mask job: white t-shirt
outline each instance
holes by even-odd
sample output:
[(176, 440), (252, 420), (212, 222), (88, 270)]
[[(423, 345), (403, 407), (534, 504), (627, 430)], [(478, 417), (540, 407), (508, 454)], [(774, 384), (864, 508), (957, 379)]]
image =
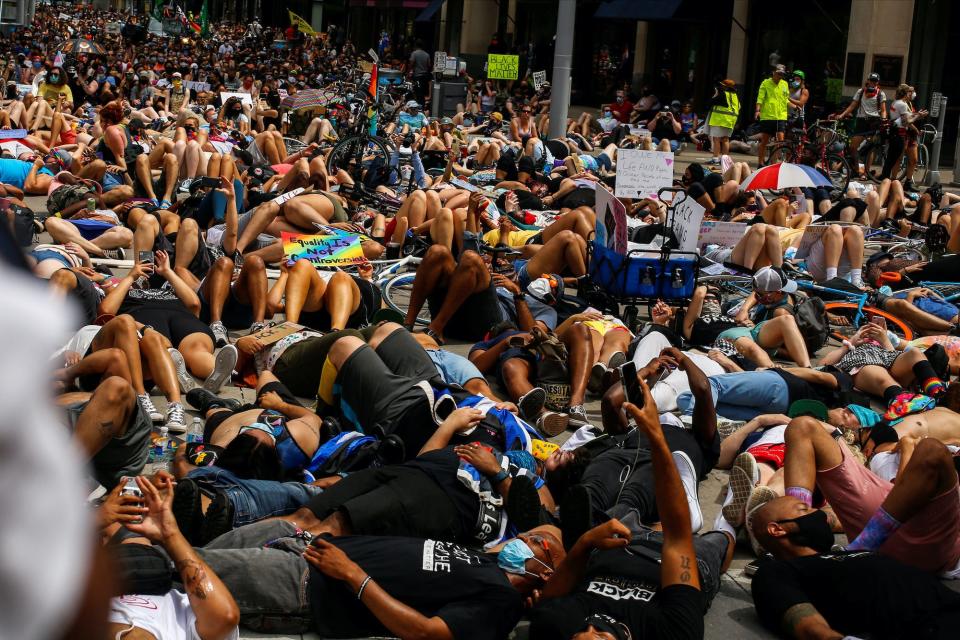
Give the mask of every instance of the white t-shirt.
[(894, 124), (894, 126), (902, 127), (906, 127), (906, 122), (902, 120), (902, 116), (912, 113), (910, 106), (903, 100), (898, 99), (891, 104), (889, 110), (889, 118)]
[[(108, 618), (110, 622), (126, 625), (132, 625), (150, 633), (159, 640), (202, 640), (196, 630), (196, 616), (193, 612), (187, 594), (177, 590), (172, 590), (163, 596), (137, 595), (125, 595), (111, 600), (111, 607)], [(234, 629), (227, 639), (239, 639), (238, 627)]]

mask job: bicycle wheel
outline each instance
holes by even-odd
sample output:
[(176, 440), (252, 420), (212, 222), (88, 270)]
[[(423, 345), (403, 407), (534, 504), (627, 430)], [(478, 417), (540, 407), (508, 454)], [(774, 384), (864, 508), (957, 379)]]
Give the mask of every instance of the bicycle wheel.
[(844, 193), (851, 177), (851, 169), (849, 164), (843, 156), (835, 153), (828, 153), (823, 161), (819, 163), (818, 168), (825, 173), (827, 177), (836, 189)]
[(887, 328), (903, 340), (912, 340), (914, 335), (912, 329), (905, 323), (894, 315), (870, 306), (862, 307), (860, 319), (860, 324), (856, 324), (859, 306), (855, 303), (843, 302), (827, 302), (825, 306), (831, 335), (838, 341), (850, 338), (863, 323), (867, 322), (873, 316), (880, 316), (886, 320)]
[(927, 174), (929, 166), (929, 151), (926, 145), (921, 144), (918, 148), (918, 159), (913, 178), (915, 184), (925, 184), (927, 178)]
[(768, 165), (783, 162), (793, 163), (796, 154), (794, 146), (791, 143), (783, 142), (774, 145), (770, 148), (766, 164)]
[(327, 169), (330, 174), (334, 174), (340, 169), (344, 170), (356, 179), (360, 176), (362, 163), (372, 163), (378, 159), (382, 161), (382, 166), (387, 166), (389, 162), (389, 150), (384, 140), (376, 136), (362, 135), (353, 135), (340, 140), (331, 151), (327, 161)]
[[(383, 299), (390, 308), (405, 315), (409, 307), (410, 299), (414, 282), (415, 273), (411, 272), (398, 275), (383, 283), (381, 290)], [(419, 325), (425, 326), (430, 323), (431, 317), (428, 307), (425, 303), (414, 322)]]

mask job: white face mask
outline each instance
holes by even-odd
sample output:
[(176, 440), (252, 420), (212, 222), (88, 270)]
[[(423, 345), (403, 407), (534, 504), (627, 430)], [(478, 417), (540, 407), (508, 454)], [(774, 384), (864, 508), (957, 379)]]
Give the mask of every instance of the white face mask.
[(916, 97), (916, 92), (912, 92), (908, 95), (909, 99), (909, 100), (913, 101)]

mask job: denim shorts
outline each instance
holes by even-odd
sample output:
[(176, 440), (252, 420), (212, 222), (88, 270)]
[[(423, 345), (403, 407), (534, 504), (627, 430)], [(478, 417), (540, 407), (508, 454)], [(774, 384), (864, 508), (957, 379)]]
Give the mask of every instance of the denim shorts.
[(426, 349), (427, 354), (433, 362), (444, 381), (448, 384), (454, 384), (462, 386), (470, 380), (484, 377), (477, 367), (465, 357), (440, 349)]

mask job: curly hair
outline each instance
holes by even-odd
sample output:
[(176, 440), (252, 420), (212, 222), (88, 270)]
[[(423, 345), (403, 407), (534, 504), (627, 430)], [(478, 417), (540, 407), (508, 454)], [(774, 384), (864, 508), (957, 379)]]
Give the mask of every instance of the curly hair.
[(99, 113), (101, 123), (106, 126), (118, 124), (123, 120), (123, 108), (116, 102), (110, 102), (102, 108)]

